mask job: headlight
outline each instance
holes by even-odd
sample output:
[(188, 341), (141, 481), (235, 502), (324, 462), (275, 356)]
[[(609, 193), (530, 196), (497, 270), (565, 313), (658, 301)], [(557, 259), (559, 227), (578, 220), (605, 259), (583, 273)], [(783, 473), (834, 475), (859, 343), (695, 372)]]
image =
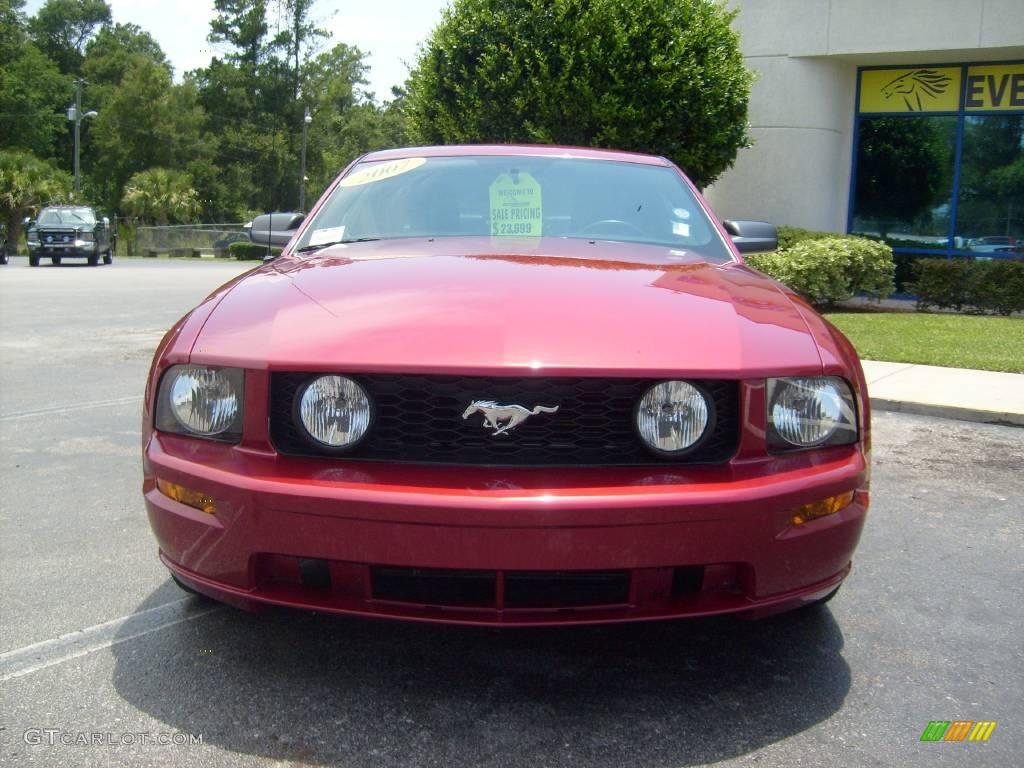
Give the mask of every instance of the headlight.
[(242, 418), (243, 370), (233, 368), (214, 368), (192, 365), (172, 366), (164, 375), (158, 394), (155, 427), (160, 430), (224, 440), (236, 441), (241, 437)]
[(713, 418), (713, 411), (706, 396), (694, 385), (684, 381), (665, 381), (652, 386), (640, 399), (636, 413), (636, 425), (641, 438), (654, 451), (666, 454), (680, 454), (696, 446), (709, 430), (709, 425)]
[(768, 445), (776, 449), (802, 448), (853, 443), (858, 437), (856, 406), (850, 387), (844, 380), (836, 377), (812, 377), (808, 378), (781, 378), (768, 380)]
[(299, 392), (296, 402), (296, 410), (299, 421), (310, 438), (321, 446), (338, 449), (350, 447), (359, 441), (366, 433), (370, 425), (372, 411), (369, 398), (361, 386), (353, 380), (343, 376), (327, 375), (314, 379)]
[(83, 241), (90, 242), (94, 241), (94, 233), (90, 232), (81, 232), (77, 234), (77, 239)]

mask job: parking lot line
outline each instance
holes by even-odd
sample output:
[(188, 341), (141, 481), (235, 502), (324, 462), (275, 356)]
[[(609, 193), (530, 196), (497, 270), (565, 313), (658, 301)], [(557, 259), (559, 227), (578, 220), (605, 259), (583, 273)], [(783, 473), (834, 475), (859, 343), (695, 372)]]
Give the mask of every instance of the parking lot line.
[(141, 402), (143, 396), (130, 396), (119, 398), (82, 403), (16, 412), (5, 414), (0, 414), (0, 422), (58, 414), (81, 410), (113, 406)]
[(223, 605), (215, 605), (189, 611), (188, 606), (197, 604), (194, 598), (187, 597), (182, 599), (54, 638), (0, 654), (0, 682), (23, 676), (78, 657), (179, 624), (197, 619), (224, 609)]

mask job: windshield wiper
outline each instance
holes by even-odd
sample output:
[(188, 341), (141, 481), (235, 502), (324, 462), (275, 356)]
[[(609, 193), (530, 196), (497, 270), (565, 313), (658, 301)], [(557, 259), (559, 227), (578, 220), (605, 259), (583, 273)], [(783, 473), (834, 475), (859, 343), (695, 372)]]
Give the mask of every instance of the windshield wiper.
[(309, 245), (296, 249), (296, 253), (303, 253), (316, 251), (328, 247), (339, 244), (345, 244), (377, 241), (381, 239), (377, 237), (360, 237), (356, 238), (344, 239)]

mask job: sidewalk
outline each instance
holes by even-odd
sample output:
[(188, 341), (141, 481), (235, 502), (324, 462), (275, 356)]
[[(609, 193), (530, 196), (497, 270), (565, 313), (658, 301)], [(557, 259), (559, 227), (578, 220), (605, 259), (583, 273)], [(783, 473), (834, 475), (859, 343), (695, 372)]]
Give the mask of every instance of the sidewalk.
[(868, 385), (871, 404), (874, 409), (918, 414), (978, 422), (1011, 424), (1024, 426), (1024, 374), (1016, 374), (864, 360), (863, 366)]

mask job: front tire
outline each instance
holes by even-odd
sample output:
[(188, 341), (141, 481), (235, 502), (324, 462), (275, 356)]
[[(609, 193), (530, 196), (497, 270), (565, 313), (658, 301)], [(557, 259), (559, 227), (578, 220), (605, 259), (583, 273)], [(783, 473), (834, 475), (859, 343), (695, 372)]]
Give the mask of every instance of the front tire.
[(203, 601), (212, 602), (211, 598), (199, 592), (186, 584), (175, 575), (171, 573), (171, 578), (178, 587), (185, 592), (198, 598)]
[(112, 264), (113, 258), (112, 249), (108, 249), (103, 257), (103, 262), (106, 266)]
[(5, 265), (9, 263), (9, 255), (5, 252), (0, 252), (0, 265)]
[(38, 255), (34, 255), (30, 254), (29, 257), (29, 267), (38, 267), (40, 262), (40, 258)]
[(91, 267), (96, 267), (99, 263), (99, 254), (96, 254), (88, 256), (88, 265)]
[(62, 261), (62, 257), (58, 256), (54, 256), (52, 257), (51, 258), (51, 262), (54, 266), (58, 266), (61, 265)]
[(809, 612), (821, 611), (837, 594), (839, 592), (842, 585), (840, 584), (828, 594), (814, 602), (804, 606), (803, 610)]

